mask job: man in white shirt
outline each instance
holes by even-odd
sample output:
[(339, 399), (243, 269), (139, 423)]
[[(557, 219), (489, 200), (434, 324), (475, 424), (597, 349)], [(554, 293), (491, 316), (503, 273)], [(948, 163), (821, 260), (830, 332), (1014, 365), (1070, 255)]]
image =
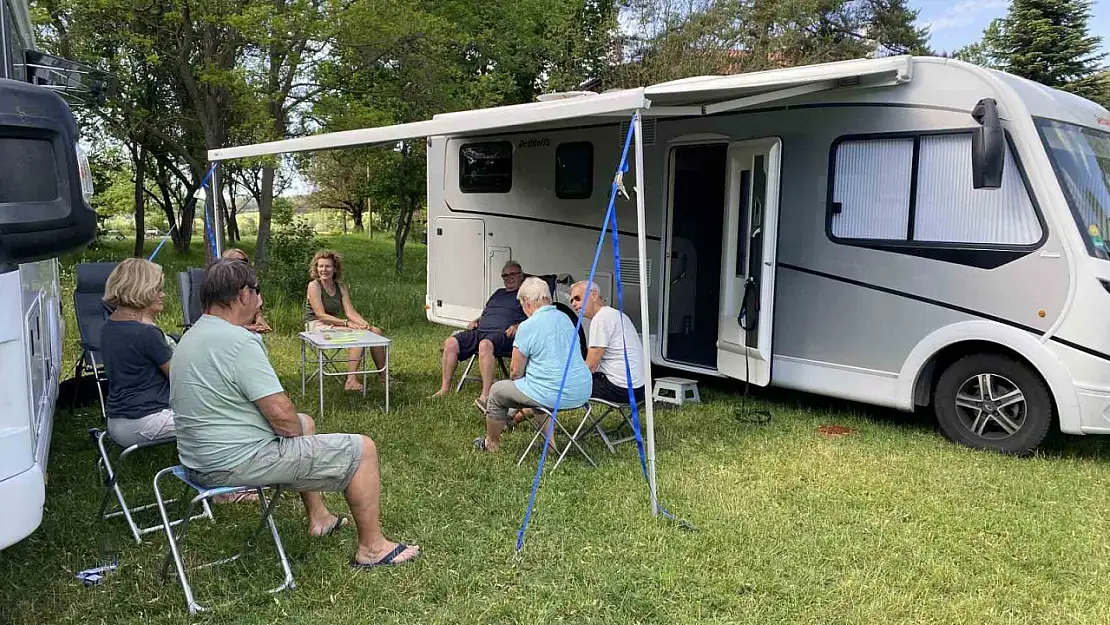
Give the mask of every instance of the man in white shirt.
[(644, 399), (643, 352), (639, 334), (632, 321), (627, 315), (605, 303), (596, 284), (580, 281), (572, 286), (570, 293), (570, 302), (575, 311), (589, 319), (588, 351), (586, 362), (593, 375), (593, 397), (615, 403), (627, 404), (629, 400), (625, 358), (627, 356), (633, 389), (637, 403)]

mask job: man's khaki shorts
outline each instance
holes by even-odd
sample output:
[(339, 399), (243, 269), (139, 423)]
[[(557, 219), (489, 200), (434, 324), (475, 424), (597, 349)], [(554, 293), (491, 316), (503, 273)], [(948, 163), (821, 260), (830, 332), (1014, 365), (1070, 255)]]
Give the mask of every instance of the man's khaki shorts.
[(190, 479), (209, 488), (224, 486), (282, 486), (295, 492), (341, 492), (347, 488), (361, 461), (363, 449), (361, 436), (354, 434), (318, 434), (309, 436), (279, 438), (269, 443), (253, 456), (228, 471), (188, 471)]

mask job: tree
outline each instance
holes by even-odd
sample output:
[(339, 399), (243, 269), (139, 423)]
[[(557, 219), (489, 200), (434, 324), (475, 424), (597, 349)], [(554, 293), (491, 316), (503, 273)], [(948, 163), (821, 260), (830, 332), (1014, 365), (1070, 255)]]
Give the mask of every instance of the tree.
[[(38, 0), (35, 14), (42, 46), (60, 51), (117, 77), (120, 86), (104, 107), (78, 111), (84, 126), (102, 124), (106, 133), (128, 147), (134, 165), (136, 221), (140, 226), (146, 198), (161, 206), (174, 236), (175, 249), (184, 253), (190, 246), (196, 203), (191, 201), (206, 171), (207, 149), (224, 146), (237, 112), (248, 112), (240, 64), (244, 42), (239, 26), (253, 3), (264, 0), (196, 0), (183, 3), (170, 0), (155, 0), (137, 5), (126, 0)], [(157, 192), (149, 191), (146, 182), (148, 174), (154, 181)], [(142, 250), (142, 241), (136, 239), (136, 253)]]
[(1059, 88), (1105, 104), (1109, 104), (1101, 63), (1108, 55), (1097, 52), (1102, 38), (1090, 34), (1088, 26), (1092, 6), (1090, 0), (1013, 0), (1006, 16), (993, 21), (984, 32), (982, 41), (968, 46), (956, 52), (959, 58), (1012, 73), (1050, 87)]
[(929, 30), (914, 25), (918, 12), (908, 8), (904, 0), (784, 0), (761, 2), (741, 0), (694, 0), (678, 5), (667, 0), (630, 0), (624, 22), (632, 23), (637, 34), (623, 39), (621, 46), (624, 63), (618, 72), (618, 82), (624, 86), (637, 86), (705, 74), (728, 74), (889, 54), (932, 54), (927, 45)]
[[(305, 174), (316, 190), (310, 198), (311, 203), (318, 209), (339, 211), (352, 218), (355, 232), (364, 231), (363, 218), (367, 201), (371, 197), (370, 162), (373, 150), (360, 149), (328, 152), (316, 155), (309, 159), (304, 169)], [(375, 171), (380, 171), (380, 167), (375, 166)]]
[[(239, 24), (252, 42), (247, 64), (250, 69), (249, 82), (255, 94), (255, 102), (259, 103), (261, 116), (251, 116), (258, 122), (249, 126), (256, 141), (282, 140), (289, 136), (292, 118), (302, 113), (325, 89), (315, 81), (316, 67), (327, 57), (326, 51), (332, 44), (339, 18), (347, 8), (350, 0), (257, 0), (254, 10)], [(272, 157), (258, 160), (260, 172), (257, 194), (252, 193), (258, 203), (259, 219), (255, 264), (264, 271), (268, 258), (275, 185), (280, 159)]]

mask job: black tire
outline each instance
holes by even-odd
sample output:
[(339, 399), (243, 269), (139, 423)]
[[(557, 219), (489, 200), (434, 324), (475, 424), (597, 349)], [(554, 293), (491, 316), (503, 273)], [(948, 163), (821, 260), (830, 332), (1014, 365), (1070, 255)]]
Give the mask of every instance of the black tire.
[[(1010, 357), (994, 354), (976, 354), (963, 357), (948, 367), (939, 378), (933, 397), (934, 412), (942, 430), (953, 441), (973, 448), (1024, 456), (1035, 450), (1044, 439), (1053, 421), (1053, 405), (1051, 393), (1042, 379), (1031, 367)], [(991, 390), (987, 393), (979, 392), (984, 385)], [(1013, 392), (1020, 392), (1020, 401)]]

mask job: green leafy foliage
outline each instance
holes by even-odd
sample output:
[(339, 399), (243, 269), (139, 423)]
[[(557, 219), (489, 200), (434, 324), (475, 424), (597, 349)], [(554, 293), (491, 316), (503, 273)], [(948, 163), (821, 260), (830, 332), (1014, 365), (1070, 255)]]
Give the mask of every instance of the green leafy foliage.
[(1110, 91), (1102, 63), (1108, 55), (1098, 52), (1102, 38), (1090, 34), (1088, 25), (1092, 3), (1088, 0), (1012, 0), (1006, 16), (993, 20), (983, 34), (982, 40), (957, 51), (956, 56), (967, 61), (1002, 70), (1054, 88), (1060, 88), (1110, 107)]
[(322, 247), (311, 224), (304, 220), (294, 219), (290, 225), (275, 229), (273, 233), (269, 261), (262, 273), (261, 279), (268, 298), (275, 301), (276, 305), (289, 304), (295, 305), (304, 298), (305, 288), (308, 281), (308, 270), (313, 254)]

